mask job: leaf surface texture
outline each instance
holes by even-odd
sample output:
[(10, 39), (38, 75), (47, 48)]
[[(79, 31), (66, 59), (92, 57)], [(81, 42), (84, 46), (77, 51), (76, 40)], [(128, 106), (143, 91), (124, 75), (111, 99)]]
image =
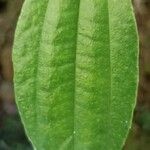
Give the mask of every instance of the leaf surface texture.
[(28, 136), (37, 150), (117, 150), (121, 149), (131, 124), (131, 120), (136, 97), (138, 66), (137, 68), (138, 52), (138, 47), (137, 36), (131, 3), (130, 0), (61, 0), (26, 0), (21, 13), (16, 31), (13, 54), (15, 90), (18, 108)]

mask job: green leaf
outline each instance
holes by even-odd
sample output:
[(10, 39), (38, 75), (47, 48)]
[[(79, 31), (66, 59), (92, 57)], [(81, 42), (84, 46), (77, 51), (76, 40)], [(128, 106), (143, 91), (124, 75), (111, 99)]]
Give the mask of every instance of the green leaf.
[(132, 6), (130, 0), (45, 0), (26, 0), (24, 4), (17, 28), (15, 38), (13, 55), (14, 71), (14, 76), (16, 99), (19, 110), (28, 136), (37, 150), (120, 150), (124, 142), (131, 124), (132, 115), (135, 104), (138, 74), (138, 47), (137, 36), (133, 14)]

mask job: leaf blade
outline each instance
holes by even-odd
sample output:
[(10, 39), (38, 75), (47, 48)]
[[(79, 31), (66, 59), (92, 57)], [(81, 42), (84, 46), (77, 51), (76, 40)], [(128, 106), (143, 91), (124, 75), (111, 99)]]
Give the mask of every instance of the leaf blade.
[[(43, 1), (41, 6), (36, 4), (36, 0), (31, 2), (26, 1), (22, 14), (29, 16), (29, 19), (24, 20), (24, 15), (20, 19), (16, 35), (13, 55), (15, 68), (15, 87), (17, 99), (17, 103), (19, 107), (22, 118), (28, 134), (36, 148), (41, 150), (51, 149), (104, 149), (121, 149), (121, 147), (130, 125), (133, 108), (135, 101), (135, 96), (137, 77), (137, 43), (135, 26), (130, 1), (123, 1), (119, 6), (115, 0), (108, 1), (101, 0), (83, 0), (79, 1), (59, 0)], [(25, 11), (31, 8), (34, 8), (32, 12), (26, 14)], [(35, 36), (37, 42), (32, 45), (32, 41)], [(128, 110), (128, 106), (130, 108), (127, 114), (120, 110)], [(126, 103), (122, 102), (121, 97), (125, 102), (126, 98), (130, 99)], [(121, 74), (125, 74), (128, 78), (122, 78)], [(125, 25), (118, 24), (119, 20)], [(27, 29), (27, 36), (25, 31), (21, 28)], [(127, 92), (131, 92), (129, 96), (126, 96)], [(32, 18), (30, 13), (37, 17)], [(125, 53), (124, 48), (129, 49)], [(21, 35), (22, 39), (17, 40)], [(123, 32), (126, 36), (121, 36)], [(130, 42), (132, 36), (133, 43)], [(23, 63), (18, 64), (18, 60)], [(127, 63), (131, 61), (131, 66)], [(39, 14), (34, 13), (38, 10)], [(119, 136), (116, 131), (119, 130)], [(129, 72), (132, 67), (133, 71)], [(109, 144), (105, 144), (107, 140)], [(45, 8), (42, 11), (42, 6)], [(27, 79), (24, 84), (24, 79)], [(131, 85), (129, 88), (127, 84)], [(43, 16), (38, 18), (39, 15)], [(27, 40), (25, 43), (23, 40)]]

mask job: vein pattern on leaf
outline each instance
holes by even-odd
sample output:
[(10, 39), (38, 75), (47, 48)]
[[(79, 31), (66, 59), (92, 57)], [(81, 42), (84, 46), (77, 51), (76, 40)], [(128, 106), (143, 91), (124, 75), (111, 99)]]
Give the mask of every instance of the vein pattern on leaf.
[(135, 102), (135, 93), (137, 86), (137, 62), (138, 56), (137, 49), (137, 35), (131, 7), (131, 2), (122, 0), (118, 2), (115, 0), (105, 1), (107, 0), (43, 0), (38, 2), (35, 0), (26, 0), (24, 4), (17, 28), (13, 53), (15, 86), (17, 104), (28, 135), (37, 150), (49, 150), (50, 147), (53, 150), (100, 150), (98, 149), (114, 150), (121, 149), (123, 143), (131, 123), (131, 119)]

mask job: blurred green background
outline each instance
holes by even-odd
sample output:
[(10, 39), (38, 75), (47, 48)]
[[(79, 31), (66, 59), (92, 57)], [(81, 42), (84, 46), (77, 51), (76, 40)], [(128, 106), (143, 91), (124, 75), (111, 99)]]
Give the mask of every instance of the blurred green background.
[[(15, 29), (17, 20), (24, 0), (0, 0), (0, 150), (33, 150), (33, 149), (25, 134), (15, 103), (13, 87), (13, 71), (11, 55), (12, 53), (12, 47)], [(133, 123), (125, 145), (123, 149), (126, 150), (150, 150), (150, 0), (133, 0), (134, 11), (138, 27), (138, 31), (140, 43), (140, 59), (139, 63), (140, 69), (140, 78), (138, 95), (137, 100), (137, 104), (134, 113)]]

